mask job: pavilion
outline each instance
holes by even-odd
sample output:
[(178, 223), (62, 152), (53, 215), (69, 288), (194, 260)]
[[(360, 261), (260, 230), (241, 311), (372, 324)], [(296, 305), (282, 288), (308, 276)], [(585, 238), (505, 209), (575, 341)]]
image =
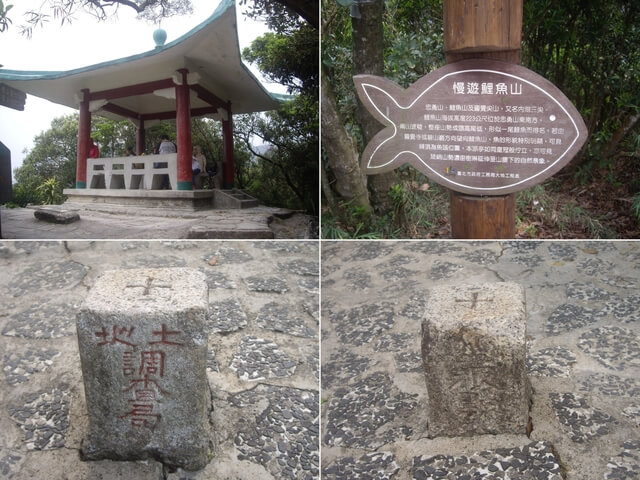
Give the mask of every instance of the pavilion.
[[(79, 110), (76, 188), (65, 190), (65, 194), (103, 195), (112, 189), (142, 192), (157, 188), (157, 173), (167, 173), (171, 179), (171, 192), (192, 190), (191, 151), (191, 117), (205, 116), (221, 121), (223, 141), (223, 188), (232, 190), (234, 177), (233, 138), (233, 114), (256, 112), (276, 109), (284, 96), (269, 93), (242, 62), (238, 40), (235, 0), (223, 0), (209, 18), (175, 41), (165, 44), (166, 33), (160, 29), (154, 33), (155, 49), (140, 54), (67, 71), (20, 71), (0, 69), (0, 82), (26, 93)], [(93, 114), (119, 120), (128, 118), (136, 127), (136, 148), (138, 156), (144, 152), (146, 128), (161, 120), (175, 119), (177, 154), (164, 155), (160, 164), (152, 155), (103, 160), (98, 167), (89, 158), (89, 176), (87, 171), (91, 118)], [(99, 171), (92, 169), (92, 165), (106, 176), (101, 193), (90, 181)], [(143, 168), (132, 164), (145, 159)], [(167, 168), (155, 171), (157, 164)]]

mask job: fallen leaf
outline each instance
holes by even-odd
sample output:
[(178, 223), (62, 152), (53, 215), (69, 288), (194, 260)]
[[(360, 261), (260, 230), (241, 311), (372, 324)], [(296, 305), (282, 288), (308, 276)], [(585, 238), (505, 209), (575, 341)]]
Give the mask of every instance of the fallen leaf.
[(597, 254), (598, 252), (598, 250), (594, 248), (581, 248), (582, 251), (587, 254)]
[(217, 263), (218, 259), (217, 255), (216, 257), (212, 257), (208, 262), (210, 266), (215, 266)]
[(430, 185), (427, 183), (423, 183), (419, 188), (420, 191), (426, 191), (430, 189)]
[(560, 261), (556, 261), (551, 264), (554, 266), (564, 266), (565, 264), (565, 262)]

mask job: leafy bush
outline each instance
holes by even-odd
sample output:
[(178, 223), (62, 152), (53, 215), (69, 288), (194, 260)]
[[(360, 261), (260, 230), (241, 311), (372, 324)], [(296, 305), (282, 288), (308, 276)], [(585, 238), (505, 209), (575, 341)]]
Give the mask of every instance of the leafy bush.
[(56, 179), (55, 177), (51, 177), (38, 186), (36, 190), (37, 190), (43, 203), (47, 205), (55, 204), (59, 204), (63, 203), (64, 198), (62, 194), (62, 187), (61, 182)]

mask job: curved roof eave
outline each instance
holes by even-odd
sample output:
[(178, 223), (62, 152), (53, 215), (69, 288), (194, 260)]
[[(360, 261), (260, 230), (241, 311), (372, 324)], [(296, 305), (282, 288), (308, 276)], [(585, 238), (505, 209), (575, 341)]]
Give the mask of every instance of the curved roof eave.
[[(281, 100), (278, 96), (267, 91), (242, 61), (240, 54), (236, 22), (235, 0), (222, 0), (212, 15), (206, 20), (175, 40), (153, 50), (114, 60), (66, 71), (30, 71), (0, 70), (0, 81), (30, 94), (73, 108), (77, 108), (77, 95), (84, 87), (94, 92), (168, 78), (180, 67), (200, 74), (200, 84), (225, 101), (231, 101), (232, 113), (245, 113), (275, 109)], [(140, 105), (140, 113), (151, 113), (143, 109), (150, 108), (148, 100), (144, 106)], [(158, 109), (162, 110), (162, 100), (158, 99)]]

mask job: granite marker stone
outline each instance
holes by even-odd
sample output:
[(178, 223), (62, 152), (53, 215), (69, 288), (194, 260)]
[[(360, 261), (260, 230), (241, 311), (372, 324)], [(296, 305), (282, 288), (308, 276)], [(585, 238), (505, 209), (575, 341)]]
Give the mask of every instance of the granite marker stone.
[(422, 356), (427, 386), (429, 431), (429, 436), (466, 436), (503, 433), (526, 434), (529, 416), (530, 388), (526, 372), (526, 321), (524, 291), (520, 285), (513, 283), (488, 283), (473, 285), (439, 286), (430, 289), (422, 325)]
[(89, 436), (83, 443), (82, 452), (85, 459), (141, 460), (156, 459), (172, 468), (180, 467), (186, 470), (199, 470), (208, 463), (212, 443), (209, 420), (211, 398), (206, 373), (208, 338), (204, 328), (208, 306), (208, 289), (205, 274), (185, 267), (184, 268), (109, 270), (97, 279), (77, 317), (78, 339), (89, 419)]

